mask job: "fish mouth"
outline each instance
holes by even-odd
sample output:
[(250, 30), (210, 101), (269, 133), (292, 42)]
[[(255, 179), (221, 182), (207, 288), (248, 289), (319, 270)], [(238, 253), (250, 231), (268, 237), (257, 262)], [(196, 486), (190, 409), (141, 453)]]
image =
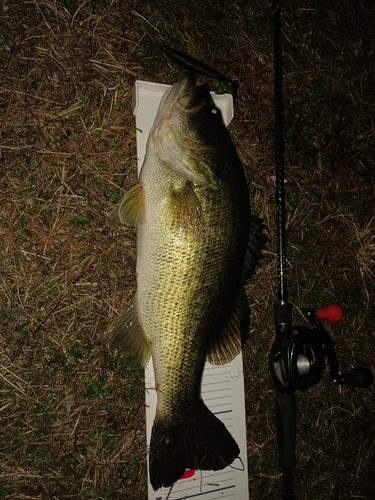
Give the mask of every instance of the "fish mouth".
[(162, 99), (160, 106), (160, 115), (165, 117), (170, 118), (172, 112), (176, 105), (177, 105), (179, 109), (185, 112), (191, 112), (199, 110), (203, 102), (209, 99), (210, 93), (208, 85), (206, 83), (196, 86), (196, 74), (192, 71), (186, 71), (183, 75), (165, 94)]
[(206, 82), (197, 86), (196, 83), (196, 75), (193, 71), (188, 71), (175, 85), (180, 85), (182, 86), (177, 88), (178, 94), (176, 97), (176, 101), (180, 107), (184, 108), (184, 110), (188, 112), (197, 111), (201, 108), (203, 102), (206, 102), (210, 95), (210, 91)]
[(170, 97), (174, 102), (178, 101), (195, 90), (196, 86), (196, 74), (192, 71), (186, 71), (180, 79), (174, 84), (170, 90), (171, 95)]
[(195, 73), (191, 71), (187, 71), (183, 75), (163, 96), (160, 103), (154, 123), (150, 131), (150, 137), (152, 137), (155, 143), (160, 143), (160, 150), (162, 150), (162, 143), (168, 137), (174, 137), (174, 141), (181, 130), (181, 124), (198, 115), (206, 106), (211, 106), (211, 97), (209, 88), (207, 84), (196, 85), (196, 77)]

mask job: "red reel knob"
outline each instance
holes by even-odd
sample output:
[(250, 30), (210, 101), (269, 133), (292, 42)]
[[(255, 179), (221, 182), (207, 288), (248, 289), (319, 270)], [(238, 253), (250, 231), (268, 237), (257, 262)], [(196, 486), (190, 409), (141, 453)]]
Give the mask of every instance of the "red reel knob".
[(341, 320), (343, 315), (343, 312), (340, 306), (332, 304), (324, 308), (316, 310), (317, 318), (320, 319), (326, 319), (331, 322), (336, 322)]

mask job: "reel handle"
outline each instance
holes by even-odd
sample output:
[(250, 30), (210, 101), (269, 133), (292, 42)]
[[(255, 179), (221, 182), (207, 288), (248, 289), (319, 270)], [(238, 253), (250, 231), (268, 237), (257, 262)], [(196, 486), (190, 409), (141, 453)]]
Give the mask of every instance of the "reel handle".
[(338, 378), (333, 380), (334, 383), (340, 385), (351, 385), (358, 388), (366, 388), (372, 385), (373, 381), (374, 381), (374, 377), (370, 369), (360, 366), (355, 368), (349, 372), (345, 374), (341, 374)]
[(374, 376), (370, 369), (362, 366), (357, 367), (345, 374), (339, 374), (337, 356), (335, 351), (333, 342), (329, 334), (320, 322), (319, 319), (323, 318), (329, 321), (334, 322), (341, 320), (343, 314), (340, 306), (332, 304), (320, 309), (313, 309), (307, 310), (307, 317), (314, 326), (315, 330), (321, 337), (322, 346), (324, 346), (324, 353), (328, 361), (332, 380), (335, 385), (350, 385), (359, 388), (366, 388), (372, 385), (374, 381)]

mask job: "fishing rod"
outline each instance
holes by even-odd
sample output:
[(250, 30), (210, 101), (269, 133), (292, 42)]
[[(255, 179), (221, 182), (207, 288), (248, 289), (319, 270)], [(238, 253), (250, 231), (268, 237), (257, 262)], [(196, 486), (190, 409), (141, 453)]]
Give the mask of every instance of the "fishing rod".
[(273, 0), (274, 77), (275, 143), (276, 193), (277, 259), (277, 301), (274, 305), (274, 317), (276, 337), (269, 356), (270, 371), (276, 387), (276, 420), (279, 460), (283, 481), (283, 500), (294, 500), (294, 479), (296, 436), (296, 405), (295, 390), (305, 391), (321, 380), (327, 358), (332, 380), (335, 385), (350, 385), (360, 388), (370, 387), (374, 379), (372, 372), (368, 368), (358, 367), (346, 374), (339, 374), (337, 357), (332, 339), (319, 319), (326, 319), (332, 322), (339, 321), (342, 317), (342, 309), (336, 305), (330, 305), (322, 309), (309, 309), (302, 311), (310, 326), (292, 326), (292, 306), (288, 300), (286, 257), (285, 202), (284, 165), (282, 52), (281, 17), (281, 0)]

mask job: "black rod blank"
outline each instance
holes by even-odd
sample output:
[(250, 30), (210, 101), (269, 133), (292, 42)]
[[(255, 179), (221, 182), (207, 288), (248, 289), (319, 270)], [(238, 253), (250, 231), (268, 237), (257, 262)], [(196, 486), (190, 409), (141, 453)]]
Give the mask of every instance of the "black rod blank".
[(275, 154), (276, 176), (276, 202), (277, 246), (278, 289), (278, 301), (282, 304), (288, 302), (288, 296), (286, 274), (286, 244), (285, 221), (285, 198), (284, 175), (284, 148), (283, 125), (283, 91), (282, 68), (281, 17), (281, 0), (274, 0), (273, 7), (273, 20), (274, 60), (274, 93), (275, 129)]

